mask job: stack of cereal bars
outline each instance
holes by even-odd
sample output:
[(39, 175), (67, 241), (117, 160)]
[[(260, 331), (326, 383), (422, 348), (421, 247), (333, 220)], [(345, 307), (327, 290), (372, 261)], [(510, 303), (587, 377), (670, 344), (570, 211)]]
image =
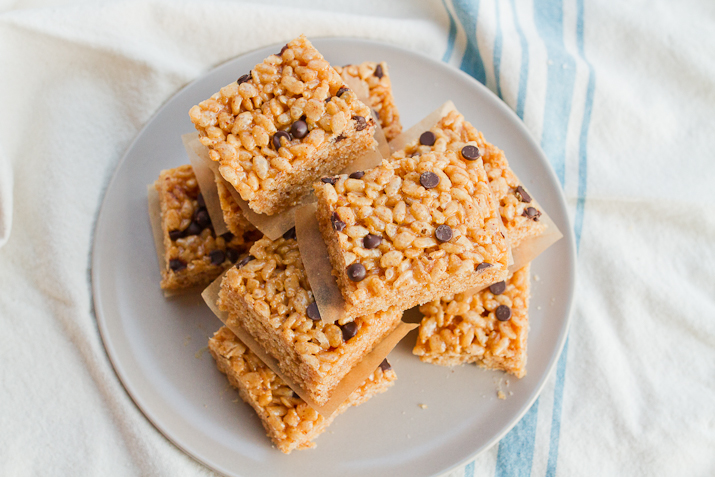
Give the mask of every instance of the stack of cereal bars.
[[(314, 447), (312, 440), (342, 411), (388, 389), (397, 377), (385, 359), (329, 413), (319, 413), (347, 375), (384, 339), (400, 325), (403, 312), (418, 305), (424, 315), (414, 352), (422, 361), (443, 365), (473, 363), (521, 376), (525, 375), (529, 266), (510, 271), (511, 248), (543, 232), (541, 212), (510, 169), (502, 151), (492, 145), (454, 109), (448, 113), (373, 168), (348, 174), (340, 172), (357, 159), (376, 148), (375, 131), (380, 128), (390, 142), (403, 132), (385, 62), (332, 67), (302, 35), (188, 112), (209, 158), (216, 164), (215, 191), (227, 232), (217, 236), (191, 165), (162, 172), (155, 185), (159, 197), (165, 268), (161, 285), (167, 291), (208, 284), (220, 277), (217, 306), (239, 330), (221, 327), (209, 341), (209, 349), (221, 372), (257, 412), (270, 438), (281, 451)], [(317, 221), (328, 255), (310, 260), (329, 260), (345, 311), (335, 323), (322, 319), (294, 227), (271, 239), (247, 220), (246, 208), (269, 219), (307, 201), (315, 202)], [(369, 94), (360, 98), (347, 84), (361, 83)], [(271, 367), (258, 356), (262, 352), (278, 365)], [(238, 338), (243, 331), (254, 345)]]

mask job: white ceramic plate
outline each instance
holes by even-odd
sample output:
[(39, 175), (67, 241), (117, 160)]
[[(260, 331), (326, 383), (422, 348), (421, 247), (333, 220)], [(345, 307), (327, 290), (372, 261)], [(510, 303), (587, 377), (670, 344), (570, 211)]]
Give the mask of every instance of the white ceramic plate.
[(281, 45), (255, 51), (224, 64), (186, 87), (170, 100), (143, 129), (118, 166), (107, 189), (95, 231), (92, 264), (92, 283), (97, 321), (108, 354), (119, 377), (132, 399), (156, 428), (181, 449), (214, 470), (233, 476), (271, 475), (410, 476), (437, 475), (465, 462), (498, 441), (531, 406), (555, 365), (566, 338), (574, 285), (575, 247), (560, 186), (546, 158), (515, 114), (486, 88), (462, 72), (422, 55), (384, 44), (354, 39), (317, 39), (312, 43), (334, 64), (357, 63), (368, 60), (388, 62), (397, 105), (406, 129), (448, 99), (493, 143), (504, 149), (514, 170), (566, 235), (533, 263), (532, 272), (541, 278), (533, 284), (530, 319), (528, 375), (520, 380), (511, 378), (506, 400), (496, 399), (497, 386), (504, 374), (467, 366), (452, 369), (422, 363), (410, 353), (416, 336), (413, 331), (389, 356), (399, 379), (389, 391), (338, 417), (316, 441), (318, 448), (286, 455), (273, 448), (253, 410), (239, 399), (206, 350), (207, 340), (221, 325), (197, 295), (165, 299), (159, 287), (160, 276), (147, 212), (146, 186), (157, 178), (160, 170), (189, 163), (179, 136), (194, 129), (188, 118), (188, 109), (245, 73)]

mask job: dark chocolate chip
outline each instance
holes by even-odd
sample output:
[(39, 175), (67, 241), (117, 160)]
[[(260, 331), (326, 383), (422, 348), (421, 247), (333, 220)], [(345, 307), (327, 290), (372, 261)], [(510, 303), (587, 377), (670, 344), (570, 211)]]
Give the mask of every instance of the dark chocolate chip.
[(374, 76), (378, 77), (380, 79), (382, 78), (384, 74), (382, 66), (379, 64), (375, 67)]
[(487, 262), (482, 262), (476, 267), (476, 271), (481, 271), (491, 267), (493, 265)]
[(336, 212), (333, 212), (331, 216), (331, 222), (334, 229), (335, 230), (339, 232), (343, 231), (346, 227), (346, 223), (341, 220)]
[(516, 189), (516, 195), (519, 199), (522, 202), (529, 203), (533, 200), (532, 199), (531, 197), (521, 185), (518, 185)]
[(202, 193), (199, 193), (197, 197), (197, 203), (199, 207), (206, 207), (205, 201), (203, 196)]
[(282, 56), (283, 53), (289, 48), (287, 44), (281, 48), (281, 49), (278, 55), (276, 56)]
[(436, 138), (435, 134), (430, 131), (423, 132), (419, 139), (421, 145), (430, 146), (434, 145)]
[(282, 145), (280, 138), (285, 138), (287, 142), (291, 142), (291, 137), (289, 133), (285, 131), (279, 131), (274, 134), (274, 135), (272, 139), (272, 143), (273, 143), (275, 149), (278, 150)]
[(175, 241), (183, 237), (184, 236), (184, 232), (180, 230), (173, 230), (169, 232), (170, 239), (173, 241)]
[(251, 79), (251, 74), (250, 72), (247, 74), (245, 74), (238, 78), (237, 83), (239, 85), (248, 81)]
[(206, 208), (198, 208), (194, 215), (194, 221), (203, 229), (211, 225), (211, 221), (210, 217)]
[(453, 232), (450, 226), (444, 224), (438, 226), (435, 231), (435, 236), (438, 241), (443, 243), (448, 242), (453, 238)]
[(349, 91), (349, 88), (345, 87), (342, 87), (337, 91), (336, 96), (339, 97), (344, 93)]
[(294, 241), (297, 237), (295, 227), (293, 227), (287, 231), (283, 234), (283, 238), (287, 240), (290, 239), (294, 239)]
[(180, 259), (171, 259), (169, 263), (171, 270), (175, 271), (179, 271), (185, 269), (187, 266), (186, 262)]
[(377, 247), (381, 244), (383, 238), (377, 235), (369, 234), (363, 238), (363, 247), (367, 249), (373, 249)]
[(356, 115), (351, 118), (356, 121), (356, 131), (360, 131), (364, 130), (367, 126), (367, 122), (363, 116)]
[(240, 268), (244, 266), (251, 261), (255, 259), (255, 257), (251, 255), (248, 255), (241, 259), (236, 265), (237, 268)]
[(224, 251), (217, 249), (210, 252), (209, 255), (212, 264), (215, 265), (220, 265), (225, 261), (226, 257), (226, 255)]
[(240, 252), (236, 249), (231, 247), (227, 247), (226, 250), (226, 255), (229, 261), (233, 263), (234, 263), (238, 260), (240, 256)]
[(392, 369), (392, 367), (388, 361), (386, 357), (380, 364), (379, 367), (383, 372)]
[(358, 325), (354, 322), (349, 322), (342, 325), (340, 327), (342, 331), (343, 339), (346, 342), (356, 335), (358, 331)]
[(364, 266), (360, 263), (353, 263), (347, 267), (347, 273), (350, 280), (354, 282), (359, 282), (363, 280), (366, 276), (367, 272)]
[(301, 139), (305, 137), (308, 133), (308, 125), (304, 120), (300, 119), (293, 123), (290, 129), (290, 134), (295, 138)]
[(358, 171), (351, 173), (349, 176), (349, 178), (356, 179), (361, 179), (364, 175), (365, 173), (362, 171)]
[(204, 227), (201, 227), (196, 221), (192, 221), (188, 227), (184, 230), (184, 234), (185, 236), (196, 235), (200, 234)]
[(499, 321), (507, 321), (511, 318), (511, 314), (512, 314), (511, 310), (508, 306), (504, 305), (499, 305), (496, 309), (495, 313), (496, 317)]
[(436, 187), (440, 183), (440, 179), (438, 175), (430, 171), (425, 171), (420, 176), (420, 184), (426, 189), (431, 189)]
[(333, 96), (328, 96), (325, 100), (325, 101), (323, 102), (328, 103), (331, 101), (332, 97)]
[(462, 157), (467, 160), (474, 161), (479, 158), (481, 154), (479, 148), (473, 145), (467, 145), (462, 148), (461, 153)]
[(490, 285), (489, 289), (491, 293), (495, 295), (499, 295), (503, 293), (506, 289), (506, 283), (505, 281), (501, 281)]
[(234, 237), (233, 233), (231, 233), (230, 231), (221, 235), (225, 242), (230, 242)]
[(347, 137), (342, 134), (339, 135), (339, 136), (335, 138), (335, 143), (342, 141), (342, 140), (347, 139), (345, 138)]
[(541, 214), (542, 213), (535, 208), (533, 207), (527, 207), (522, 213), (522, 215), (534, 221), (538, 221)]
[(309, 318), (314, 321), (319, 321), (322, 319), (321, 318), (318, 307), (316, 302), (312, 302), (307, 308), (306, 313)]
[(328, 184), (334, 185), (337, 183), (338, 179), (337, 177), (323, 177), (322, 179), (321, 177), (321, 182)]

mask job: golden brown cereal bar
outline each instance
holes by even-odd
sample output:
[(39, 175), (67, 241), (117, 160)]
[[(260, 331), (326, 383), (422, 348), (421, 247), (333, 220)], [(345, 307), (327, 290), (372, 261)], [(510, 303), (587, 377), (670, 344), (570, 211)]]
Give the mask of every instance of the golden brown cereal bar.
[(335, 66), (336, 70), (346, 82), (349, 77), (358, 79), (363, 82), (369, 93), (369, 99), (368, 104), (377, 114), (386, 139), (390, 141), (402, 132), (402, 127), (398, 110), (395, 104), (387, 65), (384, 61), (379, 63), (367, 61), (357, 65)]
[(223, 181), (216, 177), (216, 183), (220, 205), (225, 223), (229, 231), (236, 235), (244, 234), (248, 231), (252, 232), (250, 235), (252, 239), (251, 243), (261, 238), (262, 234), (250, 223), (231, 193), (228, 188), (229, 186)]
[(227, 273), (222, 282), (219, 303), (221, 309), (230, 313), (278, 363), (282, 371), (304, 389), (307, 394), (320, 406), (329, 400), (332, 392), (346, 374), (401, 322), (402, 311), (396, 308), (375, 314), (342, 320), (334, 324), (321, 321), (305, 271), (295, 237), (289, 233), (273, 242), (267, 238), (260, 239), (251, 247), (249, 256), (240, 261)]
[(504, 279), (507, 275), (508, 243), (500, 231), (501, 224), (481, 160), (466, 161), (453, 151), (434, 152), (383, 162), (381, 166), (363, 173), (324, 178), (315, 184), (318, 208), (317, 215), (321, 233), (326, 243), (337, 281), (347, 305), (347, 316), (359, 316), (396, 306), (405, 309), (448, 295)]
[(336, 173), (365, 152), (374, 148), (376, 142), (373, 138), (375, 123), (367, 106), (357, 99), (356, 94), (347, 88), (340, 76), (303, 35), (285, 45), (279, 53), (270, 56), (248, 73), (190, 110), (189, 115), (199, 133), (200, 141), (209, 148), (210, 159), (220, 162), (219, 171), (255, 212), (273, 215), (297, 203), (309, 191), (313, 181), (324, 175)]
[(162, 171), (154, 186), (158, 193), (161, 212), (161, 220), (166, 268), (162, 272), (161, 288), (168, 290), (176, 290), (210, 283), (250, 248), (253, 242), (252, 237), (255, 230), (250, 224), (244, 224), (244, 228), (216, 237), (213, 231), (210, 218), (204, 204), (192, 167), (188, 164), (176, 168)]
[(412, 352), (425, 362), (450, 366), (468, 363), (476, 363), (484, 368), (502, 370), (521, 378), (526, 374), (529, 290), (530, 286), (529, 265), (516, 271), (507, 281), (496, 283), (476, 294), (466, 293), (443, 297), (419, 307), (424, 316), (420, 325), (418, 340)]
[(476, 129), (457, 111), (451, 111), (433, 127), (418, 139), (408, 144), (404, 149), (393, 154), (393, 158), (398, 159), (418, 153), (452, 151), (466, 159), (481, 158), (489, 180), (489, 184), (499, 204), (500, 214), (509, 236), (511, 246), (516, 247), (524, 238), (540, 235), (546, 227), (538, 221), (541, 211), (512, 171), (502, 150), (487, 142), (481, 133)]
[(237, 388), (242, 399), (254, 408), (270, 438), (281, 451), (287, 454), (293, 450), (311, 448), (316, 445), (311, 441), (325, 430), (335, 417), (351, 406), (358, 406), (375, 395), (383, 392), (396, 381), (396, 376), (386, 360), (368, 378), (329, 418), (325, 418), (312, 409), (298, 396), (226, 327), (221, 327), (209, 341), (209, 350), (216, 361), (218, 369), (227, 376), (230, 383)]

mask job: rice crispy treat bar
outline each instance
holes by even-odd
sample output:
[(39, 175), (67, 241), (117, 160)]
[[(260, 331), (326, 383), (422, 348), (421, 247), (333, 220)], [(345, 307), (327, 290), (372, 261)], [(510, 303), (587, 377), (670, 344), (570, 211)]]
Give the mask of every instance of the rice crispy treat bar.
[(375, 314), (342, 320), (333, 324), (322, 322), (308, 282), (296, 238), (289, 233), (273, 242), (265, 237), (251, 246), (250, 253), (224, 276), (219, 294), (219, 307), (237, 318), (238, 322), (277, 360), (282, 371), (302, 388), (319, 405), (324, 404), (343, 377), (389, 333), (395, 329), (400, 322), (402, 311), (395, 308)]
[(282, 452), (287, 454), (296, 449), (303, 449), (316, 447), (312, 440), (324, 431), (334, 418), (351, 406), (358, 406), (375, 395), (386, 391), (397, 378), (386, 359), (368, 378), (330, 417), (326, 419), (309, 406), (298, 396), (226, 327), (221, 327), (209, 341), (209, 349), (217, 364), (218, 369), (226, 375), (231, 385), (237, 388), (242, 399), (254, 408), (267, 432), (268, 436)]
[(402, 132), (402, 127), (398, 110), (394, 100), (387, 64), (383, 61), (379, 63), (373, 62), (364, 62), (358, 65), (348, 65), (341, 67), (334, 67), (344, 80), (350, 77), (358, 79), (364, 83), (369, 93), (369, 99), (368, 104), (377, 114), (386, 139), (390, 141)]
[(189, 115), (199, 133), (200, 141), (209, 148), (210, 158), (220, 164), (219, 171), (256, 213), (272, 215), (298, 203), (299, 199), (310, 191), (311, 183), (323, 175), (336, 173), (365, 152), (374, 148), (377, 142), (373, 139), (375, 124), (368, 106), (359, 101), (355, 93), (347, 88), (340, 76), (303, 35), (285, 45), (279, 53), (271, 55), (249, 72), (190, 110)]
[(398, 159), (418, 153), (452, 151), (467, 159), (472, 158), (482, 158), (491, 189), (499, 204), (499, 210), (512, 247), (516, 247), (524, 238), (540, 235), (546, 228), (539, 220), (541, 212), (536, 204), (510, 168), (503, 151), (486, 141), (481, 132), (474, 128), (458, 111), (451, 111), (433, 127), (418, 139), (409, 144), (401, 151), (396, 152), (392, 157)]
[(158, 193), (161, 212), (161, 220), (166, 268), (162, 272), (161, 288), (167, 290), (177, 290), (209, 283), (221, 274), (249, 249), (255, 236), (255, 229), (247, 223), (244, 228), (237, 228), (235, 233), (227, 233), (217, 237), (214, 233), (210, 218), (204, 204), (196, 178), (191, 165), (183, 165), (177, 168), (162, 171), (154, 185)]
[(252, 230), (251, 238), (252, 237), (251, 243), (263, 236), (249, 221), (234, 198), (225, 182), (216, 177), (216, 183), (220, 205), (224, 221), (228, 229), (235, 235), (240, 235)]
[(517, 271), (504, 282), (500, 282), (474, 294), (466, 293), (443, 297), (419, 307), (424, 316), (420, 325), (418, 339), (413, 351), (422, 361), (440, 365), (451, 366), (468, 363), (475, 363), (487, 369), (503, 370), (521, 379), (526, 373), (528, 320), (528, 306), (530, 290), (529, 264)]
[(359, 316), (396, 306), (404, 310), (440, 297), (506, 279), (509, 249), (507, 240), (500, 231), (502, 227), (481, 160), (466, 161), (453, 151), (448, 150), (388, 161), (370, 171), (322, 179), (314, 184), (317, 200), (317, 217), (339, 287), (345, 300), (348, 316)]

